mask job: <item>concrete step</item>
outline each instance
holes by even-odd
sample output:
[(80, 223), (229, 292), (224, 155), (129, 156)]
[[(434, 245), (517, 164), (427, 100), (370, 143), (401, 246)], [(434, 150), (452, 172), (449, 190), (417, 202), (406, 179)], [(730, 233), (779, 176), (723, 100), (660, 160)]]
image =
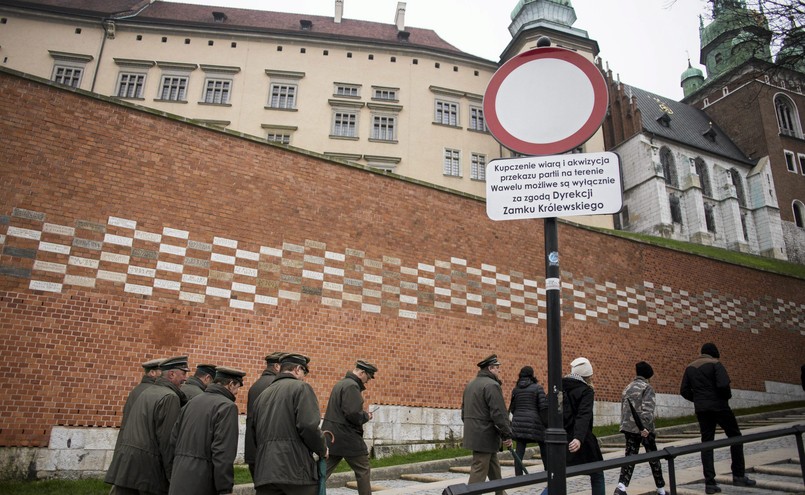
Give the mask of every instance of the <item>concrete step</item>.
[[(738, 487), (730, 488), (730, 492), (740, 488), (741, 491), (748, 490), (759, 490), (770, 491), (778, 493), (801, 493), (805, 490), (805, 486), (802, 481), (792, 482), (772, 477), (762, 476), (749, 476), (757, 481), (757, 485), (753, 487)], [(716, 480), (722, 487), (723, 490), (725, 486), (733, 486), (732, 480), (732, 476), (716, 476)]]
[[(373, 492), (378, 491), (380, 491), (388, 489), (388, 487), (381, 485), (373, 483), (371, 485), (371, 489)], [(358, 488), (357, 481), (350, 481), (346, 483), (346, 487), (357, 491)]]
[(769, 465), (759, 466), (755, 466), (753, 469), (754, 472), (758, 473), (801, 478), (802, 472), (798, 464), (796, 465), (792, 463), (788, 463), (784, 464)]
[(433, 483), (437, 482), (442, 481), (443, 478), (438, 477), (430, 475), (418, 474), (400, 474), (400, 479), (409, 481), (413, 481), (421, 483)]
[(471, 466), (454, 466), (449, 468), (449, 472), (456, 473), (470, 474), (471, 470)]

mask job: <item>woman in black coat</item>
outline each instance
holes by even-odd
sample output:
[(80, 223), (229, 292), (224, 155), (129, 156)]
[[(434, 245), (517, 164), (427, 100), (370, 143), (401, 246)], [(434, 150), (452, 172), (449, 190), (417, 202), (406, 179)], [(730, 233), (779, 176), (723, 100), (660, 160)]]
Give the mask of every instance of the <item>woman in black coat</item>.
[[(568, 441), (567, 467), (603, 460), (602, 454), (597, 439), (592, 431), (594, 419), (594, 390), (592, 386), (592, 380), (593, 370), (590, 362), (586, 358), (580, 357), (571, 362), (571, 373), (562, 379), (563, 395), (563, 419)], [(603, 472), (590, 473), (592, 495), (604, 495), (606, 490)]]
[[(512, 415), (511, 423), (513, 439), (516, 443), (516, 453), (522, 461), (528, 443), (537, 443), (539, 447), (543, 465), (546, 463), (545, 430), (544, 422), (548, 407), (548, 401), (543, 388), (536, 380), (532, 366), (525, 366), (520, 370), (518, 382), (512, 391), (509, 411)], [(515, 463), (515, 475), (522, 475), (523, 471), (519, 463)]]

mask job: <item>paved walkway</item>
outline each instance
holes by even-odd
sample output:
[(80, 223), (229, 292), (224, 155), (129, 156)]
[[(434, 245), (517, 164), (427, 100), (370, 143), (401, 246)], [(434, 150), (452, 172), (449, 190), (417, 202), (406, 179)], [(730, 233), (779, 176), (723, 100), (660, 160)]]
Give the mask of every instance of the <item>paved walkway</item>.
[[(377, 480), (373, 482), (373, 491), (382, 491), (382, 495), (440, 495), (447, 486), (466, 482), (468, 474), (441, 472), (423, 473), (418, 475), (442, 480), (437, 482), (427, 483), (400, 479), (390, 480)], [(798, 458), (796, 443), (794, 436), (744, 444), (745, 454), (747, 466), (775, 463)], [(689, 493), (704, 494), (703, 478), (699, 454), (678, 457), (675, 462), (677, 485), (693, 485), (679, 490), (680, 494)], [(655, 493), (654, 482), (647, 464), (636, 465), (628, 494)], [(715, 468), (719, 476), (726, 476), (725, 480), (730, 478), (730, 458), (729, 447), (715, 450)], [(567, 482), (567, 495), (576, 495), (589, 494), (589, 478), (585, 476), (570, 478)], [(506, 491), (510, 494), (538, 495), (546, 485), (542, 484)], [(612, 470), (605, 473), (607, 493), (612, 493), (617, 485), (619, 470)], [(794, 422), (743, 430), (744, 434), (774, 430), (802, 423)], [(328, 495), (356, 495), (357, 491), (349, 487), (327, 488)], [(729, 486), (724, 492), (733, 495), (741, 495), (758, 494), (757, 490)], [(698, 438), (661, 444), (660, 448), (698, 443)], [(235, 493), (242, 495), (254, 494), (251, 485), (239, 485)], [(502, 473), (504, 478), (514, 476), (514, 467), (504, 467)], [(605, 460), (623, 456), (623, 452), (611, 452), (604, 455)], [(542, 470), (541, 464), (527, 468), (533, 473)], [(662, 461), (664, 475), (668, 483), (667, 463)], [(716, 439), (725, 437), (719, 434)]]

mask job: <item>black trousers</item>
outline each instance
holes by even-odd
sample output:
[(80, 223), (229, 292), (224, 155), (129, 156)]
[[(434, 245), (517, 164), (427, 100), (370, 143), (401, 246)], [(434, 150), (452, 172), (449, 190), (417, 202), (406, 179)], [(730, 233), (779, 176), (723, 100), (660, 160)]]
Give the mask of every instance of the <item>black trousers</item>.
[[(625, 456), (638, 455), (642, 441), (642, 435), (628, 432), (623, 432), (625, 436), (626, 441)], [(660, 460), (649, 462), (654, 481), (657, 488), (664, 487), (665, 483), (662, 472)], [(634, 465), (628, 465), (621, 468), (619, 482), (628, 487), (632, 477)], [(647, 438), (644, 445), (647, 452), (657, 451), (655, 436), (652, 432)]]
[[(515, 449), (516, 453), (522, 462), (524, 457), (528, 441), (516, 439), (515, 444), (516, 448)], [(547, 466), (547, 461), (546, 457), (547, 453), (546, 445), (544, 441), (536, 441), (539, 447), (541, 460), (542, 460), (543, 466)], [(524, 473), (519, 464), (515, 462), (515, 475), (518, 476), (523, 475)]]
[[(741, 433), (737, 421), (731, 409), (720, 411), (713, 411), (696, 413), (700, 428), (701, 436), (701, 441), (705, 442), (714, 440), (717, 425), (723, 429), (727, 437), (741, 436)], [(745, 463), (743, 445), (739, 445), (730, 446), (731, 456), (731, 470), (734, 477), (741, 477), (745, 476)], [(701, 453), (703, 472), (706, 484), (712, 485), (716, 484), (715, 478), (714, 457), (712, 450), (708, 450)]]

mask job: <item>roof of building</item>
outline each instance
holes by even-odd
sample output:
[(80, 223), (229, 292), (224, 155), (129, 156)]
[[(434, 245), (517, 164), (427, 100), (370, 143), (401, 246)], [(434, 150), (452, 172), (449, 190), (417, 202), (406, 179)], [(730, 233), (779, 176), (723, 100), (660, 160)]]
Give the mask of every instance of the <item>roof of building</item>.
[(717, 125), (712, 120), (705, 112), (687, 104), (671, 100), (647, 91), (625, 84), (625, 94), (636, 97), (636, 102), (642, 116), (642, 126), (645, 132), (680, 143), (706, 152), (751, 165), (756, 163), (747, 157)]
[[(149, 0), (5, 0), (5, 3), (21, 7), (40, 8), (51, 11), (89, 15), (112, 16), (116, 14), (127, 15), (128, 20), (180, 26), (202, 26), (215, 29), (302, 35), (308, 37), (323, 37), (353, 40), (370, 40), (377, 43), (411, 46), (448, 52), (458, 55), (475, 57), (460, 50), (444, 40), (434, 30), (404, 26), (406, 35), (400, 36), (397, 25), (343, 18), (337, 23), (333, 17), (214, 6), (175, 3), (157, 0), (149, 5)], [(131, 13), (138, 12), (135, 17), (128, 17)], [(307, 21), (304, 28), (301, 21)]]

